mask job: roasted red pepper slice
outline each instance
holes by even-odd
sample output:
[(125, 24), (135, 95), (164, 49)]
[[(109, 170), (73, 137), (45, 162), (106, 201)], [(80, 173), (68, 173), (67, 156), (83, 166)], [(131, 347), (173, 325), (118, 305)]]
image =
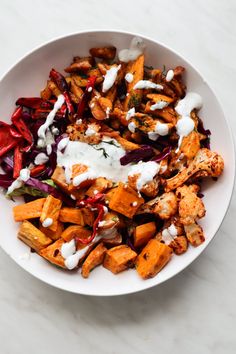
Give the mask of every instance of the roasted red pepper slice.
[(28, 142), (28, 146), (26, 147), (27, 151), (33, 144), (33, 138), (31, 133), (27, 126), (22, 118), (22, 115), (23, 111), (22, 107), (17, 107), (11, 118), (12, 122), (14, 126), (20, 133), (24, 139)]
[(17, 145), (14, 150), (14, 155), (13, 174), (13, 178), (15, 179), (19, 177), (21, 169), (22, 169), (23, 157), (23, 153), (22, 153), (19, 145)]
[(88, 78), (88, 80), (84, 94), (82, 96), (80, 101), (78, 105), (77, 114), (78, 118), (81, 118), (83, 115), (84, 111), (86, 107), (86, 105), (91, 95), (92, 90), (94, 87), (96, 80), (97, 77), (96, 76), (92, 76)]
[(101, 193), (97, 193), (94, 197), (89, 197), (86, 199), (78, 202), (77, 205), (79, 207), (83, 207), (85, 206), (94, 204), (102, 201), (102, 199), (104, 199), (105, 194)]
[(21, 97), (16, 101), (16, 105), (23, 106), (27, 108), (34, 109), (44, 108), (48, 108), (50, 109), (52, 108), (52, 104), (49, 102), (43, 100), (42, 98), (38, 97), (28, 97), (30, 98)]
[(104, 213), (104, 205), (100, 204), (95, 204), (92, 206), (98, 209), (98, 213), (97, 217), (94, 222), (93, 227), (93, 231), (92, 235), (88, 238), (86, 239), (82, 239), (78, 237), (75, 238), (76, 242), (79, 242), (83, 244), (88, 244), (92, 242), (96, 235), (98, 227), (99, 222), (102, 220)]
[(13, 137), (18, 138), (22, 138), (22, 134), (20, 133), (11, 126), (10, 127), (10, 133), (12, 136)]
[(46, 167), (45, 164), (41, 164), (43, 165), (38, 165), (34, 167), (30, 170), (30, 175), (31, 177), (35, 177), (37, 176), (44, 171)]
[(12, 149), (19, 143), (20, 139), (12, 135), (12, 130), (11, 132), (12, 127), (8, 124), (4, 122), (0, 122), (0, 156), (2, 156)]
[(59, 89), (63, 94), (65, 98), (65, 99), (69, 114), (74, 114), (74, 108), (71, 101), (69, 93), (69, 88), (64, 76), (58, 72), (54, 69), (52, 69), (49, 75), (51, 80), (57, 85)]

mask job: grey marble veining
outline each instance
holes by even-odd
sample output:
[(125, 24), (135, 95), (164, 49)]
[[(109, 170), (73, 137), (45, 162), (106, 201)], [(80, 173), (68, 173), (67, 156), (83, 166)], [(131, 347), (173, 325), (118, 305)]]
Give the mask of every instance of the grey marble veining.
[[(0, 250), (0, 354), (42, 353), (49, 354), (119, 353), (208, 354), (234, 354), (236, 350), (236, 338), (235, 334), (236, 320), (236, 260), (235, 253), (236, 249), (235, 226), (236, 204), (234, 194), (230, 209), (216, 237), (202, 255), (186, 270), (171, 280), (153, 289), (128, 296), (105, 298), (79, 296), (55, 289), (35, 279), (22, 270)], [(225, 2), (218, 0), (175, 1), (125, 0), (116, 1), (104, 0), (72, 0), (68, 1), (54, 0), (40, 1), (0, 0), (0, 40), (1, 46), (0, 75), (20, 57), (39, 44), (54, 37), (84, 29), (98, 28), (121, 29), (139, 32), (159, 40), (175, 49), (195, 65), (210, 83), (220, 100), (234, 132), (236, 132), (235, 107), (236, 57), (235, 34), (236, 1), (232, 0)]]

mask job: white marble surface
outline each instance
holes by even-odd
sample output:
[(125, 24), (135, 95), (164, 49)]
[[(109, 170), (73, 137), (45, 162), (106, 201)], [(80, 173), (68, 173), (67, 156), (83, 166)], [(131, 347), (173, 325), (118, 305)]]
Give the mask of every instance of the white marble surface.
[[(103, 353), (131, 353), (232, 354), (236, 353), (236, 291), (235, 220), (236, 204), (234, 195), (231, 207), (218, 234), (204, 253), (189, 268), (173, 279), (162, 285), (150, 290), (133, 295), (110, 298), (96, 298), (75, 295), (63, 292), (46, 285), (24, 272), (0, 250), (0, 353), (4, 354)], [(204, 74), (223, 104), (225, 113), (230, 121), (232, 129), (236, 130), (235, 113), (236, 52), (235, 40), (236, 36), (236, 0), (224, 2), (220, 0), (172, 0), (129, 0), (112, 1), (108, 0), (70, 0), (66, 1), (56, 0), (26, 1), (14, 0), (0, 0), (0, 41), (1, 45), (0, 68), (0, 75), (21, 56), (36, 46), (56, 36), (76, 31), (94, 28), (121, 29), (139, 32), (157, 39), (172, 47), (187, 58)]]

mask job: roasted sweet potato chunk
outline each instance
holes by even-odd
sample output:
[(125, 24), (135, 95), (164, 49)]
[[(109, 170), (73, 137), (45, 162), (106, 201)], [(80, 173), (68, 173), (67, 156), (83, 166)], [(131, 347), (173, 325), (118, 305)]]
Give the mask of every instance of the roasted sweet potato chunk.
[(55, 198), (51, 195), (49, 195), (46, 199), (44, 204), (40, 218), (41, 223), (43, 224), (43, 222), (47, 219), (51, 219), (52, 223), (48, 226), (52, 231), (56, 231), (57, 227), (57, 223), (60, 211), (62, 205), (62, 201), (56, 198)]
[(144, 279), (152, 278), (167, 264), (171, 257), (172, 251), (170, 247), (162, 243), (155, 239), (151, 239), (138, 256), (136, 260), (136, 269), (140, 276)]
[(64, 224), (62, 222), (58, 221), (57, 225), (57, 229), (54, 231), (48, 228), (43, 227), (42, 224), (41, 224), (39, 228), (44, 234), (50, 238), (55, 241), (60, 238), (61, 235), (64, 229)]
[(88, 278), (89, 274), (94, 268), (103, 263), (104, 257), (107, 250), (107, 248), (102, 244), (104, 243), (99, 243), (94, 250), (92, 250), (84, 262), (82, 266), (82, 268), (81, 273), (84, 278)]
[(52, 241), (49, 237), (48, 237), (31, 223), (29, 221), (25, 220), (21, 225), (19, 230), (18, 233), (18, 238), (30, 247), (34, 249), (37, 252), (42, 249), (46, 247), (53, 242)]
[(148, 222), (150, 223), (143, 224), (136, 227), (134, 233), (134, 246), (137, 247), (143, 246), (155, 235), (156, 231), (156, 226), (155, 222)]
[(115, 190), (113, 194), (110, 198), (109, 204), (109, 208), (128, 217), (128, 218), (132, 218), (135, 213), (140, 206), (140, 205), (144, 203), (144, 199), (138, 195), (138, 193), (127, 185), (122, 184), (124, 183), (119, 183), (119, 185)]
[(61, 235), (61, 238), (65, 240), (67, 242), (71, 241), (72, 239), (76, 237), (83, 238), (87, 238), (91, 235), (91, 231), (86, 228), (82, 226), (76, 225), (71, 225), (65, 229)]
[(41, 215), (44, 203), (45, 203), (46, 198), (41, 198), (30, 202), (13, 207), (13, 213), (15, 221), (23, 221), (28, 219), (39, 218)]
[(77, 224), (83, 226), (84, 224), (83, 215), (81, 209), (71, 208), (65, 207), (60, 210), (59, 219), (62, 222)]
[(100, 193), (104, 192), (107, 189), (112, 187), (112, 181), (109, 180), (103, 177), (98, 177), (91, 186), (86, 192), (86, 196), (87, 195), (91, 197), (92, 197), (99, 192)]
[(132, 267), (137, 256), (136, 252), (134, 252), (131, 248), (126, 245), (121, 245), (113, 248), (112, 248), (106, 252), (103, 264), (103, 266), (112, 272), (112, 273), (116, 274), (128, 268)]
[(62, 268), (66, 268), (64, 263), (64, 259), (61, 254), (61, 248), (64, 243), (64, 240), (62, 239), (58, 239), (57, 241), (45, 248), (44, 248), (39, 251), (39, 255), (41, 256), (51, 263), (56, 265)]

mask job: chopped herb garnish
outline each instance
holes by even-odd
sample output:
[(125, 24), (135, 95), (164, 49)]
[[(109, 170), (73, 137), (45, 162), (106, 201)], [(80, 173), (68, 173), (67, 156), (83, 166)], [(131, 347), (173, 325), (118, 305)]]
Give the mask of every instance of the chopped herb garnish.
[(153, 70), (154, 69), (153, 66), (150, 66), (144, 65), (144, 68), (148, 70)]
[(102, 151), (103, 152), (103, 156), (106, 158), (110, 155), (106, 152), (105, 148), (101, 148), (103, 147), (99, 148), (95, 147), (95, 145), (92, 145), (91, 143), (91, 145), (94, 149), (98, 151)]
[(116, 145), (116, 143), (112, 140), (108, 141), (103, 141), (103, 143), (104, 143), (115, 146), (115, 147), (120, 148), (120, 146)]

